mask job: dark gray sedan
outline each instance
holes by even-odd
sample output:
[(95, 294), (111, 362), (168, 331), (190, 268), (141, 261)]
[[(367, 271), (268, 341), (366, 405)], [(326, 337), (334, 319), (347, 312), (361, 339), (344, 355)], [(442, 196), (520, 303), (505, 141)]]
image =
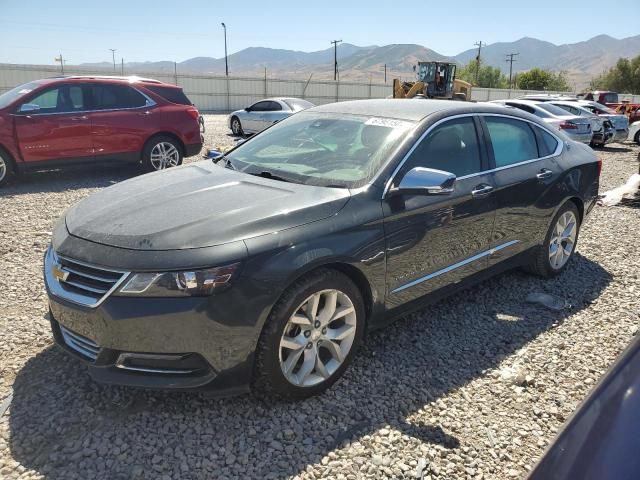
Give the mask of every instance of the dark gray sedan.
[(411, 310), (508, 268), (521, 267), (544, 277), (558, 275), (570, 264), (581, 226), (597, 196), (601, 164), (590, 148), (575, 142), (529, 113), (494, 105), (428, 100), (369, 100), (320, 106), (295, 115), (250, 139), (214, 162), (207, 160), (125, 181), (88, 197), (66, 212), (55, 228), (44, 269), (54, 335), (59, 345), (89, 364), (91, 374), (99, 381), (156, 388), (207, 388), (225, 394), (254, 390), (296, 398), (317, 394), (330, 386), (346, 371), (366, 333)]

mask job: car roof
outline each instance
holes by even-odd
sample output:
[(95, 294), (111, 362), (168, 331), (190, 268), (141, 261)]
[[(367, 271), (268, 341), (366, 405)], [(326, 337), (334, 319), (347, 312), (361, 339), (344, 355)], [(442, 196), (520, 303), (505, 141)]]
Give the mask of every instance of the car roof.
[(161, 86), (165, 87), (180, 88), (179, 86), (167, 83), (154, 79), (135, 76), (120, 76), (98, 75), (63, 75), (39, 80), (37, 82), (43, 84), (64, 83), (70, 81), (82, 81), (89, 80), (105, 83), (140, 84), (144, 84)]
[(410, 121), (419, 121), (437, 112), (448, 112), (452, 114), (465, 113), (504, 113), (504, 106), (487, 103), (477, 103), (447, 100), (417, 99), (372, 99), (370, 100), (356, 100), (327, 104), (310, 108), (305, 112), (316, 112), (359, 115), (376, 117), (391, 118)]

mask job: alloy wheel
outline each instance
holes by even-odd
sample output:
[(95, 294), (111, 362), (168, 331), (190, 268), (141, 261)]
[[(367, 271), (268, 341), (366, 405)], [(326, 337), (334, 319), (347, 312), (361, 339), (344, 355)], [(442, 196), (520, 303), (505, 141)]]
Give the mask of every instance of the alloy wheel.
[(307, 387), (319, 384), (332, 376), (344, 362), (348, 355), (356, 337), (356, 310), (352, 301), (345, 293), (334, 289), (329, 289), (314, 293), (301, 303), (288, 320), (281, 338), (279, 348), (279, 360), (282, 373), (291, 384), (302, 387)]
[(172, 144), (168, 142), (160, 142), (155, 145), (151, 151), (150, 160), (152, 167), (156, 170), (160, 170), (176, 166), (179, 164), (180, 158), (180, 154), (177, 148)]
[(4, 159), (0, 155), (0, 182), (4, 179), (7, 173), (7, 169), (8, 169), (7, 165)]
[(238, 119), (233, 119), (232, 124), (232, 133), (235, 135), (240, 135), (240, 123)]
[(577, 232), (577, 220), (573, 211), (565, 211), (558, 219), (550, 239), (549, 248), (549, 259), (551, 267), (557, 270), (563, 267), (569, 259), (573, 251), (575, 244)]

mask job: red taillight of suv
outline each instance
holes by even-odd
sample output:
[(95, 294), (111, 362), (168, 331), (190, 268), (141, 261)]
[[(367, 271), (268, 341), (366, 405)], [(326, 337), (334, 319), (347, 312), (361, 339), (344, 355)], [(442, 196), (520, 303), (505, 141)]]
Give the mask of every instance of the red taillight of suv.
[(599, 177), (601, 174), (603, 162), (602, 157), (598, 157), (597, 162), (597, 173)]
[(192, 118), (197, 120), (198, 119), (200, 115), (198, 110), (196, 108), (190, 107), (192, 108), (188, 108), (186, 111)]
[(561, 130), (569, 130), (578, 129), (578, 126), (575, 124), (568, 122), (563, 122), (559, 124), (558, 128)]

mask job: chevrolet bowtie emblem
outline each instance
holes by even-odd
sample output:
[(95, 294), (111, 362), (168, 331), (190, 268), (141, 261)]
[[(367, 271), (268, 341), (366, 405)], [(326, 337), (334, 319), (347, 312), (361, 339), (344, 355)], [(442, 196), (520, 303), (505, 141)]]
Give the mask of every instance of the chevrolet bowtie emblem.
[(69, 275), (69, 272), (62, 270), (61, 266), (55, 263), (52, 267), (52, 274), (59, 282), (62, 281), (66, 281)]

